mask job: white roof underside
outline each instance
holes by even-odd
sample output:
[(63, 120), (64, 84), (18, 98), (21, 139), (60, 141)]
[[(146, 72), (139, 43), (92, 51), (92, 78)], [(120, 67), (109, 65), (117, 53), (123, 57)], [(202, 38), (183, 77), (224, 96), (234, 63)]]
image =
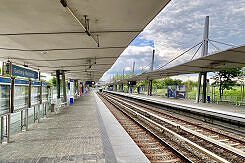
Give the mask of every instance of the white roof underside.
[(213, 72), (225, 69), (234, 68), (244, 67), (245, 65), (245, 45), (241, 46), (228, 49), (224, 51), (219, 52), (203, 57), (175, 66), (169, 68), (158, 70), (156, 70), (152, 72), (146, 72), (131, 78), (123, 80), (124, 81), (118, 81), (118, 83), (126, 83), (129, 81), (137, 81), (155, 79), (160, 79), (166, 77), (174, 76), (184, 74), (190, 74), (202, 72)]
[[(90, 32), (99, 36), (100, 47), (98, 47), (93, 39), (84, 33), (84, 30), (71, 15), (66, 8), (62, 6), (59, 0), (2, 0), (0, 7), (0, 58), (3, 62), (9, 59), (14, 62), (22, 65), (25, 63), (32, 67), (38, 68), (43, 72), (53, 73), (57, 70), (67, 70), (67, 77), (84, 80), (93, 80), (98, 81), (101, 77), (112, 65), (127, 46), (161, 10), (165, 7), (169, 0), (77, 0), (67, 0), (68, 6), (80, 20), (84, 20), (84, 15), (88, 15)], [(1, 48), (8, 48), (8, 50), (1, 50)], [(72, 48), (81, 48), (76, 50)], [(71, 49), (69, 50), (61, 50), (63, 49)]]

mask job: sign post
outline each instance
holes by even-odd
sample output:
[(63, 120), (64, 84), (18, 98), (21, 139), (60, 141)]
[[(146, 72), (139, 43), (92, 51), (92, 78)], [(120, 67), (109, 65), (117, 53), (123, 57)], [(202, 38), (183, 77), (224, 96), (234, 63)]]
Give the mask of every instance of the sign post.
[(39, 73), (36, 71), (31, 70), (26, 68), (15, 65), (10, 62), (9, 62), (7, 63), (6, 64), (6, 74), (9, 74), (11, 76), (16, 76), (28, 78), (38, 79), (39, 77)]

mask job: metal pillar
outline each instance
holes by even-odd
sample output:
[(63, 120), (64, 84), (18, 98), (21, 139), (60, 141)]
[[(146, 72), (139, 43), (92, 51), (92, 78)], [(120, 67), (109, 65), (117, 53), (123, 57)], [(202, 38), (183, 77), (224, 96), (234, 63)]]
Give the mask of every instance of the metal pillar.
[(38, 124), (40, 121), (40, 113), (42, 102), (42, 82), (40, 82), (40, 88), (39, 86), (40, 92), (40, 102), (38, 106)]
[(63, 95), (64, 101), (62, 102), (67, 102), (67, 98), (66, 89), (65, 76), (65, 72), (63, 69), (62, 73), (62, 77), (63, 91)]
[[(13, 113), (14, 109), (14, 81), (15, 79), (11, 77), (11, 81), (10, 92), (10, 108), (9, 112), (12, 113)], [(11, 115), (9, 114), (5, 117), (7, 118), (6, 121), (6, 133), (7, 143), (11, 142), (10, 141), (10, 131), (11, 125), (10, 127), (11, 123), (11, 120), (10, 122), (11, 118)], [(10, 66), (11, 68), (10, 67), (10, 72), (12, 72), (12, 66)]]
[(134, 77), (135, 69), (135, 62), (133, 62), (133, 66), (132, 73)]
[(60, 70), (56, 70), (56, 83), (57, 95), (57, 99), (60, 99)]
[(201, 84), (202, 73), (199, 73), (198, 79), (198, 83), (196, 97), (196, 103), (199, 103), (200, 94), (200, 90)]
[(10, 96), (10, 113), (13, 113), (14, 109), (14, 80), (16, 79), (12, 78), (11, 77), (11, 82), (10, 91), (11, 89)]
[[(149, 80), (148, 91), (148, 95), (151, 96), (152, 96), (152, 80)], [(154, 60), (155, 50), (153, 50), (152, 57), (151, 69), (150, 70), (152, 73), (154, 65)]]
[(206, 80), (207, 86), (207, 97), (206, 95), (207, 99), (207, 102), (210, 103), (211, 101), (210, 92), (210, 88), (209, 79)]
[(30, 107), (31, 109), (31, 80), (29, 80), (28, 93), (28, 109), (25, 110), (25, 114), (26, 122), (25, 120), (26, 128), (26, 132), (28, 129), (28, 118), (29, 120), (28, 115), (29, 117), (28, 112)]
[(154, 65), (154, 60), (155, 50), (153, 50), (152, 57), (151, 70), (152, 73)]
[(40, 82), (41, 78), (41, 73), (42, 72), (38, 71), (38, 79)]
[(207, 103), (206, 102), (207, 93), (206, 95), (207, 89), (207, 72), (204, 72), (203, 75), (203, 88), (202, 101), (203, 103)]
[(241, 85), (241, 101), (245, 101), (243, 100), (244, 98), (244, 82), (241, 82), (240, 87)]
[(1, 124), (0, 128), (1, 126), (1, 131), (0, 140), (2, 143), (3, 139), (3, 135), (4, 129), (3, 131), (4, 124), (3, 126), (4, 120), (3, 116), (2, 118), (1, 116)]
[[(202, 56), (207, 56), (208, 54), (208, 42), (209, 26), (209, 16), (206, 16), (205, 23), (204, 31), (203, 36), (203, 43), (202, 52)], [(204, 72), (203, 75), (203, 91), (202, 102), (205, 103), (206, 103), (206, 99), (207, 95), (206, 97), (207, 87), (207, 72)]]
[(149, 91), (148, 95), (151, 96), (152, 96), (152, 80), (149, 80)]
[(11, 120), (10, 122), (11, 116), (9, 113), (7, 116), (7, 143), (11, 142), (10, 141), (10, 128)]
[[(206, 16), (205, 21), (204, 31), (203, 36), (202, 53), (201, 52), (202, 56), (203, 57), (208, 55), (208, 43), (209, 27), (209, 16)], [(198, 104), (199, 100), (200, 93), (201, 81), (201, 77), (203, 74), (203, 91), (202, 102), (205, 103), (206, 103), (206, 95), (207, 87), (206, 83), (207, 77), (207, 72), (202, 72), (204, 73), (199, 73), (198, 84), (197, 92), (196, 97), (196, 101)]]
[(203, 35), (203, 39), (202, 52), (202, 56), (207, 56), (208, 52), (208, 42), (209, 28), (209, 16), (206, 16), (205, 23), (204, 31)]
[(75, 80), (75, 88), (76, 94), (76, 98), (78, 98), (79, 91), (79, 87), (78, 80)]
[[(123, 89), (124, 86), (122, 82), (121, 87), (121, 91), (124, 92), (124, 87)], [(122, 81), (123, 83), (124, 77), (124, 70), (123, 68)]]

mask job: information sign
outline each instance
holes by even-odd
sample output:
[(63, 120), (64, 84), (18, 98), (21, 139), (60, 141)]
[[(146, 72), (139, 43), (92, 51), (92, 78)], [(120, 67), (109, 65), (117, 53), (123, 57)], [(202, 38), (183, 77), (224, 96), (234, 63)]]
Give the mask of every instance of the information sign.
[(6, 73), (9, 74), (10, 74), (10, 65), (12, 65), (12, 70), (11, 74), (14, 76), (24, 77), (29, 78), (38, 79), (38, 72), (36, 71), (32, 71), (34, 70), (27, 69), (23, 67), (18, 66), (13, 64), (7, 63), (6, 66)]

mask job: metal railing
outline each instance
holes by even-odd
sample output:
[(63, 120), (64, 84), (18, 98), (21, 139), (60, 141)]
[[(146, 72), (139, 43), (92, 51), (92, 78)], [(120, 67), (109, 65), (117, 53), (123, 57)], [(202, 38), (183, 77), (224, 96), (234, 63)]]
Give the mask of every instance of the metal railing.
[(28, 126), (33, 123), (39, 122), (41, 118), (46, 117), (49, 110), (49, 90), (47, 84), (39, 81), (35, 81), (19, 79), (3, 77), (0, 77), (0, 141), (1, 143), (5, 142), (9, 142), (11, 133), (12, 134), (18, 131), (24, 131), (28, 130)]

